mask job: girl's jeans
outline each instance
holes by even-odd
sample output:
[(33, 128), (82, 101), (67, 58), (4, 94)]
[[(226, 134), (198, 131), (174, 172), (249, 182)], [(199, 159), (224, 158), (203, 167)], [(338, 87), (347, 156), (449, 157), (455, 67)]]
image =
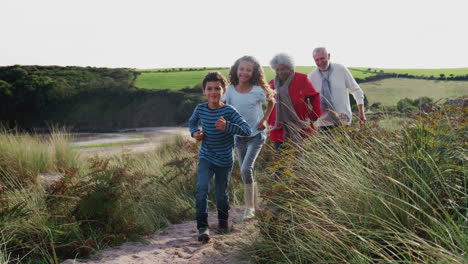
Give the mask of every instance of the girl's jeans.
[(219, 167), (204, 159), (199, 159), (197, 174), (196, 197), (196, 219), (200, 220), (204, 219), (205, 221), (208, 216), (208, 195), (210, 188), (210, 182), (213, 175), (215, 175), (215, 191), (216, 205), (218, 212), (228, 212), (230, 208), (229, 203), (228, 186), (230, 179), (232, 170), (232, 166), (228, 167)]
[(235, 137), (235, 143), (238, 155), (239, 164), (241, 172), (242, 178), (244, 184), (251, 184), (254, 182), (253, 175), (255, 161), (257, 158), (265, 142), (266, 138), (265, 133), (258, 133), (257, 135), (250, 137)]

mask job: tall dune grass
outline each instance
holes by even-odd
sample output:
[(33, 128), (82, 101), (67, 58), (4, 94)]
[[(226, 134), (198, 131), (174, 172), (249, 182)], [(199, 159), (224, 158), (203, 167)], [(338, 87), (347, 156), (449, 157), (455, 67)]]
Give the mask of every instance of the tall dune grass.
[(48, 145), (31, 136), (27, 135), (0, 133), (0, 176), (1, 182), (4, 182), (7, 173), (16, 175), (15, 180), (25, 183), (31, 183), (35, 182), (39, 173), (49, 170), (53, 168), (53, 163), (52, 158), (48, 151)]
[(7, 264), (11, 261), (13, 261), (10, 259), (10, 255), (6, 247), (7, 241), (8, 238), (6, 238), (3, 236), (3, 232), (0, 232), (0, 264)]
[[(0, 263), (17, 260), (23, 263), (38, 261), (42, 263), (57, 263), (68, 258), (85, 257), (97, 250), (131, 240), (141, 239), (143, 235), (153, 232), (169, 224), (186, 220), (193, 216), (193, 196), (196, 177), (194, 172), (198, 147), (195, 143), (179, 137), (151, 152), (140, 154), (119, 153), (108, 157), (90, 156), (81, 156), (70, 148), (68, 134), (56, 131), (46, 140), (26, 134), (18, 134), (4, 131), (0, 136), (0, 228), (2, 236), (0, 240)], [(62, 177), (43, 185), (38, 178), (39, 173), (59, 172)]]
[(260, 234), (247, 249), (256, 261), (263, 263), (464, 263), (467, 259), (468, 242), (467, 231), (467, 196), (466, 165), (466, 106), (450, 106), (441, 110), (416, 116), (417, 121), (400, 131), (390, 132), (377, 127), (358, 132), (343, 131), (312, 138), (283, 152), (282, 159), (270, 169), (281, 172), (278, 180), (270, 186), (266, 197), (266, 207), (259, 217)]
[(23, 185), (37, 184), (39, 174), (47, 172), (62, 172), (67, 168), (77, 168), (82, 166), (78, 153), (73, 151), (69, 144), (69, 136), (64, 130), (55, 129), (50, 137), (41, 137), (14, 131), (10, 131), (0, 128), (0, 158), (0, 185), (9, 183), (15, 185)]

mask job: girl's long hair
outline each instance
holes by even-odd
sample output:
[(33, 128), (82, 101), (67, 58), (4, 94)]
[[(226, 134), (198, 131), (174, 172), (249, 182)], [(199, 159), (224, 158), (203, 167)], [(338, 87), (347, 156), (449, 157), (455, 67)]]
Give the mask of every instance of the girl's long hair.
[(229, 80), (230, 84), (234, 85), (234, 86), (239, 84), (239, 80), (237, 74), (237, 72), (240, 62), (244, 61), (249, 62), (253, 64), (253, 73), (250, 79), (249, 84), (260, 86), (264, 91), (266, 95), (268, 102), (274, 99), (275, 92), (271, 88), (265, 79), (265, 75), (263, 69), (258, 61), (255, 57), (251, 56), (243, 56), (235, 61), (234, 65), (230, 69), (229, 76)]

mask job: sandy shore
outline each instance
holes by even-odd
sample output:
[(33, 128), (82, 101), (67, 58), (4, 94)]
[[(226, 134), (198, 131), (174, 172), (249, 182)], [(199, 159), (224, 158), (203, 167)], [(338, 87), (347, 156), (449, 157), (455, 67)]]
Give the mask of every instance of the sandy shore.
[[(186, 137), (190, 137), (189, 131), (187, 127), (148, 127), (144, 128), (122, 129), (115, 133), (85, 134), (75, 134), (79, 139), (72, 143), (72, 145), (77, 146), (112, 143), (127, 142), (135, 142), (135, 144), (129, 144), (121, 146), (100, 147), (88, 148), (82, 148), (76, 149), (82, 153), (86, 153), (110, 154), (123, 151), (127, 152), (136, 153), (149, 151), (154, 149), (159, 145), (174, 136), (179, 135)], [(136, 138), (131, 136), (136, 134), (142, 137)]]
[[(244, 241), (256, 231), (252, 222), (246, 223), (241, 222), (242, 209), (233, 209), (230, 211), (233, 229), (231, 233), (222, 235), (218, 235), (211, 231), (211, 240), (208, 244), (203, 244), (197, 241), (196, 221), (190, 221), (179, 224), (172, 225), (165, 229), (146, 238), (144, 243), (129, 242), (117, 247), (106, 249), (99, 252), (87, 260), (67, 260), (61, 264), (70, 264), (74, 263), (79, 264), (105, 264), (109, 263), (120, 264), (149, 264), (166, 263), (189, 264), (241, 263), (248, 264), (238, 247), (239, 241)], [(209, 220), (210, 226), (213, 231), (217, 222), (216, 213), (211, 213)]]

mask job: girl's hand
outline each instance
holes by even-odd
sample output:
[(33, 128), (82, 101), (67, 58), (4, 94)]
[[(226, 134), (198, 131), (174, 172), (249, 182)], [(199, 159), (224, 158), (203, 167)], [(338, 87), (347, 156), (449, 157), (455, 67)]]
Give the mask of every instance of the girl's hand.
[(218, 130), (225, 131), (226, 129), (226, 121), (223, 117), (222, 115), (217, 121), (216, 120), (215, 126)]
[(267, 120), (265, 119), (263, 119), (258, 123), (257, 128), (257, 129), (261, 131), (265, 129), (266, 129), (267, 125)]
[(203, 131), (197, 131), (193, 133), (193, 138), (194, 138), (198, 141), (204, 140), (203, 139), (204, 135)]

